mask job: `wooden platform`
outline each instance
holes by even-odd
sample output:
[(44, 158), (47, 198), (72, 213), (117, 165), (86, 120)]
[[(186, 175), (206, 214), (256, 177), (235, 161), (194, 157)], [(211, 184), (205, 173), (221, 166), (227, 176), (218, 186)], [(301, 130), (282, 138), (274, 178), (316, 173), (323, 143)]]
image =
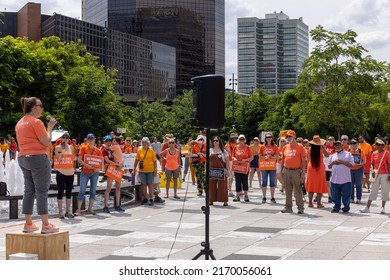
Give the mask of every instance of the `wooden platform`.
[(6, 259), (9, 260), (9, 256), (16, 253), (26, 253), (37, 254), (39, 260), (69, 260), (70, 256), (69, 251), (69, 231), (60, 231), (56, 233), (46, 234), (42, 234), (38, 231), (34, 233), (24, 233), (21, 231), (16, 232), (6, 233)]

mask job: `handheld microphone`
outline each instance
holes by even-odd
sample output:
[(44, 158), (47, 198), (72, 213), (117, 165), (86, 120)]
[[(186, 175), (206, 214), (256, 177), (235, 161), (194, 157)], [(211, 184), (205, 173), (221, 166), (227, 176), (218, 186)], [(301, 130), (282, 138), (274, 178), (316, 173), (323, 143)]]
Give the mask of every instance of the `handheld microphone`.
[[(62, 128), (59, 124), (58, 122), (56, 123), (58, 130), (62, 130)], [(48, 115), (47, 118), (48, 121), (50, 121), (52, 117), (53, 116)]]

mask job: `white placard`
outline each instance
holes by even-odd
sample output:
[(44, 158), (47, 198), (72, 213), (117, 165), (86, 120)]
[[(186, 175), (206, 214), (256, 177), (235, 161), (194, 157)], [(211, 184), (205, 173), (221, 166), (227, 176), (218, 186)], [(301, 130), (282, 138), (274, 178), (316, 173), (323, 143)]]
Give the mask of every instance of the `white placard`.
[(126, 133), (126, 128), (117, 128), (117, 133), (123, 134)]
[(128, 154), (123, 154), (124, 163), (123, 165), (123, 169), (132, 169), (134, 168), (134, 164), (136, 155), (136, 153), (132, 153)]

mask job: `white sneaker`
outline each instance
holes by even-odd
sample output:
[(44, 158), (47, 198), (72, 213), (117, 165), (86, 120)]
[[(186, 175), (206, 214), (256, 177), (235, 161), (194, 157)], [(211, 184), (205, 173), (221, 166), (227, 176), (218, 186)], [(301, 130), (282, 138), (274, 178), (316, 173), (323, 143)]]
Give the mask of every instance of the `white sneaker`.
[(380, 210), (380, 214), (385, 214), (385, 209), (382, 207)]
[(364, 209), (358, 210), (362, 213), (370, 213), (370, 209), (367, 207), (362, 208)]

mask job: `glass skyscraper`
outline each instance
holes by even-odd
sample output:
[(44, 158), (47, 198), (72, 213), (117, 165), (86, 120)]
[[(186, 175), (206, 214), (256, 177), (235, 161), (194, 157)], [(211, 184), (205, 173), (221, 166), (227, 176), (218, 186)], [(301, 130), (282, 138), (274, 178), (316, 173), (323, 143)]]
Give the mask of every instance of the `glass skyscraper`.
[(308, 26), (304, 23), (302, 18), (296, 19), (290, 19), (284, 12), (276, 13), (266, 14), (265, 19), (259, 19), (255, 17), (238, 19), (238, 87), (240, 92), (248, 94), (252, 93), (257, 88), (261, 88), (271, 94), (283, 92), (294, 87), (297, 83), (299, 74), (303, 71), (302, 66), (303, 62), (309, 57), (309, 36)]
[(224, 25), (225, 18), (224, 11), (225, 5), (223, 0), (97, 0), (82, 0), (82, 16), (83, 20), (123, 32), (171, 46), (176, 48), (176, 76), (177, 92), (181, 93), (184, 89), (192, 88), (191, 77), (208, 74), (225, 74), (225, 34)]

